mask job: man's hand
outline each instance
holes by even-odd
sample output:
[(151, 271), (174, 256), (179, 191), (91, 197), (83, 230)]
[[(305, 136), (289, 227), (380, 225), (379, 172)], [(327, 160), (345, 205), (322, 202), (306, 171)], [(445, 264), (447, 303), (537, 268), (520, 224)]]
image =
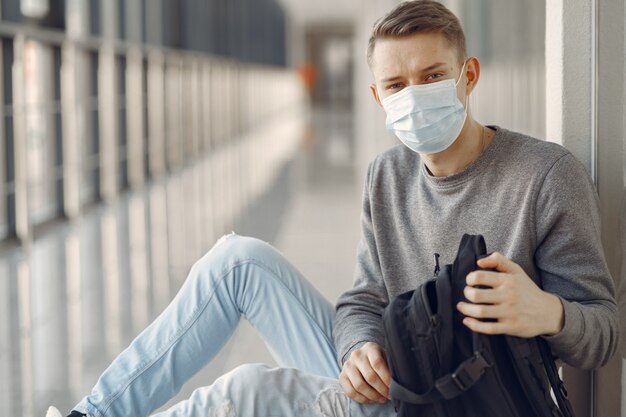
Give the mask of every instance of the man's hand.
[(376, 402), (383, 403), (390, 399), (389, 394), (389, 388), (391, 380), (391, 376), (384, 352), (381, 346), (372, 342), (367, 342), (361, 347), (353, 351), (348, 359), (344, 364), (339, 379), (341, 384), (348, 397), (360, 403), (366, 404)]
[[(466, 316), (463, 321), (466, 326), (476, 332), (488, 334), (504, 334), (528, 338), (540, 335), (552, 335), (560, 332), (563, 326), (564, 316), (563, 307), (558, 297), (540, 289), (524, 271), (519, 265), (496, 252), (488, 257), (478, 260), (477, 265), (482, 268), (489, 269), (496, 269), (498, 272), (488, 271), (474, 271), (467, 275), (464, 295), (470, 302), (459, 302), (456, 308)], [(477, 319), (497, 319), (493, 322), (485, 322)], [(491, 287), (490, 289), (474, 288), (479, 285)]]

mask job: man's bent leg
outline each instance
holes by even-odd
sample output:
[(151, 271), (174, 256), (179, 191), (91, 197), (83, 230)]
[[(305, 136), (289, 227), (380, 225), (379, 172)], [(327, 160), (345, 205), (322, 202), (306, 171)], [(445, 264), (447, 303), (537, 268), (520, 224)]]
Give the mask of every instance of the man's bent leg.
[(185, 382), (219, 352), (232, 334), (242, 313), (260, 333), (280, 366), (297, 367), (308, 373), (337, 378), (339, 371), (331, 335), (334, 309), (277, 250), (270, 245), (257, 239), (230, 234), (224, 237), (193, 266), (184, 284), (174, 299), (161, 315), (136, 338), (113, 362), (101, 376), (92, 393), (81, 401), (74, 409), (92, 416), (110, 416), (131, 415), (135, 417), (147, 416), (177, 393)]
[(272, 368), (258, 364), (242, 365), (217, 380), (210, 386), (196, 389), (188, 400), (180, 402), (167, 410), (152, 417), (308, 417), (391, 417), (396, 415), (390, 402), (383, 405), (370, 405), (364, 406), (349, 400), (336, 378), (331, 378), (309, 374), (293, 368)]

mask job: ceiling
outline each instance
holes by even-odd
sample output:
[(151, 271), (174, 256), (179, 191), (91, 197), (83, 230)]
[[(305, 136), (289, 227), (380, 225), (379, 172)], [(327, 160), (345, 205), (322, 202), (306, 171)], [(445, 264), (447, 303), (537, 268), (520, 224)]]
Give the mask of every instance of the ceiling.
[(284, 6), (290, 18), (299, 24), (310, 25), (330, 24), (338, 22), (352, 22), (357, 14), (362, 0), (276, 0)]

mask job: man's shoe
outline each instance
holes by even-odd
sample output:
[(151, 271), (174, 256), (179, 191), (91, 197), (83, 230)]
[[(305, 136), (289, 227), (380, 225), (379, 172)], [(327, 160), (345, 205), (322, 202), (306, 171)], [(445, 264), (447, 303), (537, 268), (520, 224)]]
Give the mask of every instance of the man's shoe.
[[(50, 406), (47, 412), (46, 417), (63, 417), (59, 410), (56, 408), (52, 406)], [(73, 410), (69, 416), (66, 417), (83, 417), (86, 415)]]
[(63, 417), (62, 415), (56, 407), (50, 406), (47, 411), (46, 417)]

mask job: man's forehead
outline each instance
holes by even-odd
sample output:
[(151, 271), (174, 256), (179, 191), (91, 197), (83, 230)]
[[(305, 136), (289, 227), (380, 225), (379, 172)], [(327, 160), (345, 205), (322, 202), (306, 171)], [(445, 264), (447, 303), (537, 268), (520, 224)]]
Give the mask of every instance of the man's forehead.
[(442, 34), (436, 33), (420, 33), (411, 36), (399, 38), (386, 38), (377, 40), (373, 53), (372, 70), (377, 80), (396, 75), (406, 75), (406, 73), (414, 73), (426, 70), (432, 70), (436, 64), (447, 64), (448, 68), (454, 65), (456, 60), (456, 52)]

